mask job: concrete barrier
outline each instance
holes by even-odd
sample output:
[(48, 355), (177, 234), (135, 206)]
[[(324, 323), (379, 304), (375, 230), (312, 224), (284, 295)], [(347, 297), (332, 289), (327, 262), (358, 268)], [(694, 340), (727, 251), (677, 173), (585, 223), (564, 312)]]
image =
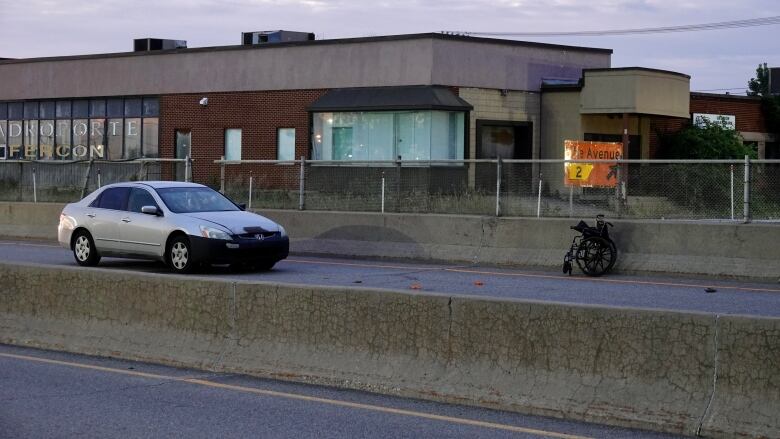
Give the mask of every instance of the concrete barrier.
[[(575, 234), (569, 227), (577, 221), (569, 219), (503, 218), (472, 216), (357, 213), (268, 210), (263, 213), (286, 226), (292, 238), (291, 249), (298, 253), (326, 254), (361, 257), (413, 258), (456, 262), (548, 267), (558, 270)], [(619, 255), (615, 270), (626, 272), (650, 272), (747, 278), (775, 282), (780, 281), (780, 252), (776, 244), (780, 239), (780, 224), (738, 224), (617, 220), (611, 234), (616, 243)]]
[[(570, 219), (503, 218), (459, 215), (415, 214), (393, 214), (276, 210), (263, 210), (263, 214), (284, 225), (291, 236), (291, 252), (299, 254), (316, 254), (359, 257), (406, 258), (453, 262), (542, 267), (558, 270), (575, 234), (569, 227), (575, 222)], [(612, 235), (617, 245), (619, 254), (615, 271), (632, 272), (649, 272), (746, 278), (775, 282), (780, 281), (780, 252), (776, 244), (780, 239), (780, 224), (722, 224), (690, 222), (637, 221), (615, 221)], [(56, 227), (62, 204), (0, 203), (0, 236), (56, 239)]]
[(59, 216), (65, 204), (52, 203), (6, 202), (0, 202), (0, 236), (19, 238), (30, 238), (56, 240)]
[(203, 278), (131, 273), (103, 269), (61, 268), (0, 264), (0, 342), (56, 349), (346, 387), (551, 416), (688, 434), (700, 431), (713, 437), (780, 437), (780, 369), (780, 319), (752, 319), (701, 314), (597, 307), (347, 288), (218, 281)]

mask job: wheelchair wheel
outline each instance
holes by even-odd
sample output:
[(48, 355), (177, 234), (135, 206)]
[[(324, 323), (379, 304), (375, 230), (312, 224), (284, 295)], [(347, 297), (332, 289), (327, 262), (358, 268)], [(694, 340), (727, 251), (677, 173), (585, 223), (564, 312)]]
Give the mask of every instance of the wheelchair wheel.
[(582, 240), (577, 250), (576, 261), (581, 270), (588, 276), (601, 276), (612, 268), (616, 260), (617, 252), (613, 243), (606, 239), (598, 236), (593, 236)]

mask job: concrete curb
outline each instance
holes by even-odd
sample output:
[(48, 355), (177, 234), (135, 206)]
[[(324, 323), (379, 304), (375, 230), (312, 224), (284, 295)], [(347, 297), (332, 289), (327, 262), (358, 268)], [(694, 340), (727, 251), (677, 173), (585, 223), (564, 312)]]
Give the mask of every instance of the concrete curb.
[(220, 281), (202, 278), (142, 274), (109, 270), (0, 264), (0, 342), (201, 368), (346, 387), (537, 414), (692, 435), (698, 432), (714, 437), (780, 437), (780, 369), (780, 320), (507, 300), (349, 288)]

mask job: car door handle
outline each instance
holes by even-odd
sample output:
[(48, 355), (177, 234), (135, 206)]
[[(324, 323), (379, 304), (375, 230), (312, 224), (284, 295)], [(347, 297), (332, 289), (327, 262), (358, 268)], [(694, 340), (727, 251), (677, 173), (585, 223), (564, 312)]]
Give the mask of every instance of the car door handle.
[(89, 213), (85, 215), (90, 218), (94, 218), (96, 215), (92, 213)]
[(122, 218), (121, 221), (127, 223), (131, 222), (132, 221), (128, 218)]

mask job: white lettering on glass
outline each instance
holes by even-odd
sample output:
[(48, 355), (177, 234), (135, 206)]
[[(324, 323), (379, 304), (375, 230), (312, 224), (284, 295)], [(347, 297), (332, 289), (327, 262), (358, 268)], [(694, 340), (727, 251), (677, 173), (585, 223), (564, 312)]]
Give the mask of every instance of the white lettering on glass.
[(80, 123), (74, 124), (73, 129), (73, 131), (74, 135), (78, 136), (82, 136), (86, 134), (88, 130), (87, 125), (86, 123), (82, 122)]
[(103, 136), (103, 122), (101, 121), (92, 121), (91, 124), (91, 136)]
[(131, 120), (127, 121), (127, 130), (126, 134), (129, 136), (137, 136), (138, 134), (138, 122), (136, 121), (129, 121)]
[(74, 158), (79, 158), (84, 157), (88, 154), (88, 150), (86, 146), (82, 145), (75, 145), (73, 148), (73, 154)]
[[(52, 122), (42, 122), (40, 126), (40, 132), (41, 136), (48, 137), (53, 136), (54, 134), (54, 126)], [(46, 128), (48, 132), (44, 131)]]
[[(17, 137), (21, 136), (22, 132), (22, 127), (21, 122), (13, 122), (9, 124), (9, 131), (10, 137)], [(13, 130), (16, 129), (16, 132)]]

